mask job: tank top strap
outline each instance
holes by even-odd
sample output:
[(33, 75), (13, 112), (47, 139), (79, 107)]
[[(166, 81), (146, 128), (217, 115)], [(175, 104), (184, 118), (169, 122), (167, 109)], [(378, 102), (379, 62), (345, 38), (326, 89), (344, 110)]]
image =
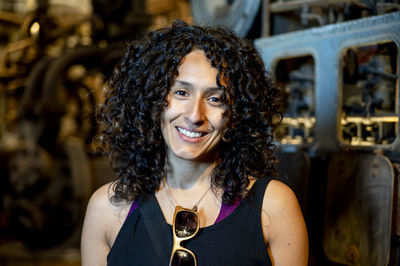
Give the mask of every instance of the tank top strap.
[(214, 222), (215, 224), (221, 221), (227, 217), (238, 207), (242, 200), (241, 197), (237, 197), (233, 203), (234, 204), (229, 205), (222, 202), (220, 211), (218, 216), (215, 222)]
[(265, 191), (269, 183), (272, 179), (271, 177), (263, 177), (261, 178), (257, 178), (257, 179), (249, 191), (244, 199), (244, 201), (251, 205), (253, 207), (257, 210), (261, 211), (264, 197)]
[(126, 221), (133, 212), (135, 210), (138, 208), (138, 204), (136, 200), (134, 200), (131, 205), (127, 216), (125, 219), (125, 223)]

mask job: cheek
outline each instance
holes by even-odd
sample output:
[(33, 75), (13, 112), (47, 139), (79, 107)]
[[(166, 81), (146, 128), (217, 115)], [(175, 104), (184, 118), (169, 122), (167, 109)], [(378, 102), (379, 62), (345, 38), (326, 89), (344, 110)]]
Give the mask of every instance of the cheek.
[(212, 116), (210, 117), (211, 119), (209, 120), (213, 122), (212, 123), (215, 129), (221, 130), (223, 129), (225, 125), (225, 121), (223, 117), (223, 112), (214, 112)]
[(164, 110), (164, 119), (162, 120), (169, 121), (174, 119), (185, 111), (186, 105), (183, 103), (182, 103), (179, 101), (173, 99), (168, 103), (168, 107)]
[(162, 112), (160, 116), (161, 124), (162, 127), (165, 126), (165, 123), (168, 122), (168, 117), (170, 108), (170, 104), (168, 102), (168, 105)]
[(161, 114), (160, 119), (161, 129), (163, 130), (165, 126), (165, 109)]
[(170, 99), (168, 99), (168, 104), (166, 108), (164, 110), (161, 115), (161, 120), (163, 125), (164, 122), (164, 124), (168, 122), (171, 118), (172, 115), (173, 117), (174, 109), (172, 103)]

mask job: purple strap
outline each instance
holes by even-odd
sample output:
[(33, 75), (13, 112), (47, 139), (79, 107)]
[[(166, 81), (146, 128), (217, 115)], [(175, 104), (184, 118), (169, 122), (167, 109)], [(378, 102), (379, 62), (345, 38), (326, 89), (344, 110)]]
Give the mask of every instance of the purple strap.
[[(241, 201), (241, 197), (237, 197), (232, 205), (230, 205), (222, 203), (220, 211), (218, 216), (215, 222), (215, 224), (221, 221), (230, 215), (239, 205)], [(138, 204), (137, 201), (133, 201), (132, 205), (131, 206), (126, 219), (130, 216), (132, 212), (138, 208)]]
[(230, 215), (239, 205), (241, 201), (241, 197), (237, 197), (233, 203), (232, 205), (227, 205), (229, 204), (222, 203), (221, 207), (220, 212), (214, 224), (215, 224), (221, 221)]
[(126, 219), (130, 216), (132, 212), (138, 208), (138, 204), (137, 201), (133, 201), (132, 205), (131, 206)]

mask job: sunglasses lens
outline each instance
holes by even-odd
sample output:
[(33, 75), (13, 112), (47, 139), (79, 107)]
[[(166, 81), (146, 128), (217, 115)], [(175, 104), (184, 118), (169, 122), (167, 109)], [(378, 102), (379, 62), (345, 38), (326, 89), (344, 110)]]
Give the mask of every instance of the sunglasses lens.
[(194, 266), (195, 264), (195, 258), (189, 253), (183, 250), (176, 250), (172, 259), (171, 262), (170, 266)]
[(187, 237), (193, 235), (196, 231), (198, 223), (198, 217), (196, 213), (187, 211), (180, 211), (176, 214), (175, 223), (175, 232), (178, 237)]

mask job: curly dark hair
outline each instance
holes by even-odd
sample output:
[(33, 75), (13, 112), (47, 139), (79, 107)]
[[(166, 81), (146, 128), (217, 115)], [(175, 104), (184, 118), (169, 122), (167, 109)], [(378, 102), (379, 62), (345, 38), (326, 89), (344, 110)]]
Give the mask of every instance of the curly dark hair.
[[(166, 150), (161, 129), (161, 114), (167, 106), (166, 100), (169, 90), (178, 74), (178, 68), (183, 58), (194, 49), (202, 49), (213, 66), (218, 70), (217, 84), (223, 88), (229, 99), (228, 109), (224, 114), (227, 124), (223, 134), (223, 141), (219, 147), (219, 158), (213, 171), (211, 181), (214, 188), (224, 188), (223, 202), (229, 204), (243, 194), (249, 183), (249, 176), (257, 178), (269, 176), (276, 176), (273, 137), (274, 130), (282, 117), (277, 111), (278, 90), (266, 70), (261, 57), (250, 41), (239, 38), (230, 30), (218, 27), (191, 25), (179, 20), (168, 27), (150, 32), (145, 39), (129, 42), (126, 52), (105, 87), (106, 100), (98, 110), (97, 117), (102, 127), (99, 137), (103, 148), (110, 158), (112, 167), (118, 178), (113, 185), (112, 202), (130, 201), (156, 191), (165, 176), (165, 158)], [(226, 85), (222, 87), (221, 78)]]

